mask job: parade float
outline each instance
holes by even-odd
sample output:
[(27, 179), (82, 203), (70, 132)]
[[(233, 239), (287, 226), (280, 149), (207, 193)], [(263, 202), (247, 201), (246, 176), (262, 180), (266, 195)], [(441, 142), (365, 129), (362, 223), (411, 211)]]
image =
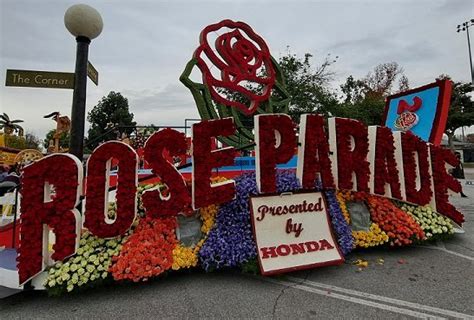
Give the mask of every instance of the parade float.
[[(0, 269), (0, 285), (18, 288), (46, 289), (52, 294), (71, 292), (107, 283), (128, 281), (142, 282), (167, 273), (198, 267), (208, 272), (229, 268), (257, 271), (265, 275), (339, 264), (354, 250), (372, 247), (399, 247), (434, 240), (451, 235), (463, 225), (464, 217), (449, 201), (448, 192), (460, 192), (460, 183), (448, 173), (448, 168), (457, 165), (458, 159), (448, 150), (438, 145), (446, 121), (451, 85), (449, 81), (441, 81), (391, 97), (387, 101), (385, 126), (367, 126), (353, 119), (333, 118), (326, 119), (317, 114), (303, 114), (298, 125), (287, 115), (289, 99), (284, 79), (264, 40), (245, 23), (225, 20), (205, 28), (201, 33), (199, 45), (180, 78), (195, 99), (202, 121), (193, 125), (191, 137), (171, 128), (159, 130), (148, 138), (140, 152), (124, 142), (111, 141), (101, 144), (88, 158), (85, 168), (75, 156), (66, 153), (49, 155), (25, 167), (22, 175), (19, 246), (0, 252), (2, 264), (10, 263), (10, 269)], [(150, 179), (138, 180), (140, 156), (150, 168)], [(256, 157), (238, 157), (238, 151), (250, 150)], [(202, 76), (202, 82), (191, 79), (190, 75), (197, 70)], [(187, 159), (175, 165), (172, 157)], [(253, 88), (240, 83), (253, 82)]]

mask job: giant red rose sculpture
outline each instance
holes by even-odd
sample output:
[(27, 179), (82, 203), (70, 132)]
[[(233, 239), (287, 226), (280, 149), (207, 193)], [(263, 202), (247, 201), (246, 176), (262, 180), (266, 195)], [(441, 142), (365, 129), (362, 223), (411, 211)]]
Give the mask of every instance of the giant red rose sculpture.
[[(250, 26), (242, 22), (236, 22), (229, 20), (224, 20), (219, 23), (207, 26), (200, 34), (200, 45), (194, 54), (198, 66), (202, 73), (203, 81), (209, 89), (211, 95), (214, 100), (227, 106), (236, 107), (246, 115), (252, 115), (256, 110), (261, 102), (268, 100), (275, 81), (275, 73), (268, 48), (264, 40), (252, 30)], [(242, 95), (249, 105), (237, 99), (233, 101), (231, 95), (224, 96), (218, 91), (219, 87)], [(209, 42), (211, 34), (219, 33), (228, 28), (232, 30), (219, 35), (213, 44)], [(262, 86), (260, 92), (251, 91), (251, 86)], [(210, 71), (213, 67), (221, 71), (219, 75), (215, 75)], [(211, 61), (209, 66), (206, 60)]]
[[(194, 53), (193, 58), (187, 65), (180, 79), (192, 92), (202, 120), (211, 120), (232, 117), (238, 130), (235, 135), (218, 138), (224, 143), (230, 146), (240, 147), (253, 144), (254, 137), (252, 132), (253, 126), (253, 115), (257, 114), (278, 113), (288, 113), (289, 96), (286, 90), (283, 75), (277, 63), (271, 56), (267, 44), (250, 26), (242, 22), (235, 22), (231, 20), (224, 20), (218, 23), (207, 26), (202, 31), (200, 37), (200, 44)], [(196, 66), (202, 76), (202, 80), (191, 80), (191, 74)]]

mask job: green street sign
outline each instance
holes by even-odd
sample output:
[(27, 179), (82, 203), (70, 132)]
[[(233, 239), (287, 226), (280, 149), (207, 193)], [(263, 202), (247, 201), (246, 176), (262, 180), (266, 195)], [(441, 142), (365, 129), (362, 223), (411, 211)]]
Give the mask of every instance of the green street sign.
[(90, 62), (91, 61), (88, 61), (87, 70), (87, 74), (90, 79), (98, 86), (98, 82), (99, 78), (98, 72)]
[(25, 70), (15, 70), (9, 69), (7, 70), (5, 86), (26, 87), (56, 88), (65, 89), (74, 89), (74, 73), (56, 72), (37, 71)]

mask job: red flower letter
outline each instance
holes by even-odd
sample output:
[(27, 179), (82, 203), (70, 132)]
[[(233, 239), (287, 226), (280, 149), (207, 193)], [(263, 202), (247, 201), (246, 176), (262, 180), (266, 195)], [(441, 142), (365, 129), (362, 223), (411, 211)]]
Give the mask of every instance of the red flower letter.
[(75, 209), (79, 202), (82, 186), (83, 171), (80, 161), (72, 155), (66, 154), (55, 154), (46, 157), (26, 167), (23, 172), (21, 193), (22, 197), (21, 206), (20, 241), (18, 261), (20, 284), (22, 284), (43, 270), (48, 259), (43, 250), (48, 243), (48, 234), (46, 226), (55, 233), (56, 241), (53, 247), (54, 253), (51, 258), (55, 260), (62, 260), (75, 253), (79, 243), (81, 224), (81, 217), (79, 212)]
[[(116, 237), (124, 233), (129, 229), (135, 218), (136, 214), (136, 191), (138, 182), (137, 175), (139, 157), (132, 147), (122, 142), (116, 141), (111, 141), (103, 144), (94, 150), (87, 163), (87, 195), (86, 204), (85, 221), (84, 225), (93, 234), (99, 237), (106, 238)], [(118, 160), (118, 175), (116, 196), (117, 208), (116, 217), (114, 221), (110, 221), (107, 215), (109, 177), (112, 159)]]
[(460, 225), (464, 222), (464, 216), (451, 204), (449, 202), (447, 191), (449, 189), (457, 193), (461, 192), (461, 187), (460, 182), (451, 175), (446, 172), (446, 163), (454, 167), (458, 165), (459, 161), (456, 157), (450, 150), (442, 148), (438, 146), (432, 145), (430, 146), (432, 161), (435, 194), (436, 208), (438, 212), (450, 218)]
[(422, 205), (429, 204), (432, 196), (431, 183), (431, 177), (429, 168), (430, 164), (428, 160), (429, 155), (427, 144), (421, 139), (410, 132), (402, 133), (402, 135), (403, 166), (404, 170), (406, 195), (406, 201)]
[(154, 172), (168, 188), (169, 195), (164, 197), (159, 190), (146, 191), (142, 196), (143, 202), (147, 215), (154, 217), (161, 215), (176, 215), (191, 203), (191, 199), (183, 177), (171, 162), (165, 159), (162, 151), (168, 150), (171, 156), (179, 156), (185, 154), (187, 149), (187, 142), (184, 134), (172, 129), (165, 129), (153, 134), (147, 141), (145, 145), (145, 159), (152, 167)]
[[(371, 148), (375, 148), (373, 163), (374, 170), (372, 172), (374, 183), (373, 193), (394, 198), (401, 199), (401, 194), (399, 177), (399, 173), (397, 167), (397, 163), (395, 159), (395, 151), (394, 140), (392, 132), (389, 128), (385, 127), (373, 126), (375, 127), (369, 127), (369, 131), (372, 133), (374, 129), (375, 140), (375, 144), (370, 146)], [(390, 191), (388, 193), (388, 186)]]
[[(329, 118), (329, 125), (335, 127), (336, 138), (337, 166), (337, 183), (339, 189), (343, 189), (368, 192), (369, 188), (368, 186), (370, 171), (367, 159), (368, 153), (368, 133), (367, 128), (359, 121), (351, 119), (339, 118)], [(356, 188), (354, 188), (353, 176), (356, 178)]]
[(204, 121), (193, 125), (192, 132), (193, 136), (192, 145), (193, 152), (192, 157), (193, 166), (192, 195), (193, 208), (196, 209), (213, 204), (218, 204), (227, 202), (233, 199), (235, 194), (235, 186), (233, 180), (228, 180), (222, 183), (211, 185), (211, 180), (212, 169), (218, 167), (226, 165), (232, 165), (234, 162), (234, 147), (223, 148), (219, 150), (211, 150), (211, 138), (219, 136), (228, 136), (234, 134), (235, 128), (232, 118), (223, 118), (225, 119)]
[(329, 147), (326, 134), (324, 130), (324, 120), (321, 115), (311, 114), (305, 114), (301, 116), (299, 138), (298, 155), (297, 176), (301, 183), (304, 189), (314, 189), (316, 186), (316, 180), (319, 174), (323, 188), (334, 188), (334, 180), (331, 169), (331, 162), (329, 156)]
[(272, 193), (276, 192), (276, 164), (288, 162), (295, 154), (296, 142), (296, 136), (294, 130), (294, 124), (289, 115), (283, 114), (266, 114), (255, 116), (255, 139), (256, 145), (255, 149), (256, 155), (256, 174), (257, 188), (260, 193)]

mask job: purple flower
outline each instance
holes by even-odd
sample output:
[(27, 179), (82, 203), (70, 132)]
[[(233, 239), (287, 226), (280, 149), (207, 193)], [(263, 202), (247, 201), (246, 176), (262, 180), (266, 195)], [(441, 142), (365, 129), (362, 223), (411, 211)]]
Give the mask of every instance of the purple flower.
[(338, 243), (343, 254), (346, 255), (352, 251), (353, 245), (353, 241), (352, 232), (351, 228), (345, 219), (341, 210), (339, 204), (335, 195), (335, 191), (331, 190), (324, 191), (326, 198), (328, 207), (328, 211), (331, 218), (332, 226), (337, 238)]
[[(235, 179), (236, 185), (236, 198), (230, 202), (220, 206), (216, 218), (215, 224), (213, 228), (210, 232), (207, 239), (199, 251), (199, 259), (202, 266), (206, 271), (228, 267), (236, 267), (256, 257), (257, 253), (256, 245), (253, 236), (250, 218), (250, 207), (249, 198), (257, 194), (256, 180), (255, 173), (245, 173)], [(334, 191), (326, 191), (327, 202), (332, 224), (342, 251), (344, 255), (351, 251), (353, 240), (350, 227), (345, 221), (334, 193)], [(296, 191), (301, 188), (299, 182), (294, 172), (282, 170), (277, 170), (277, 189), (278, 193)]]

